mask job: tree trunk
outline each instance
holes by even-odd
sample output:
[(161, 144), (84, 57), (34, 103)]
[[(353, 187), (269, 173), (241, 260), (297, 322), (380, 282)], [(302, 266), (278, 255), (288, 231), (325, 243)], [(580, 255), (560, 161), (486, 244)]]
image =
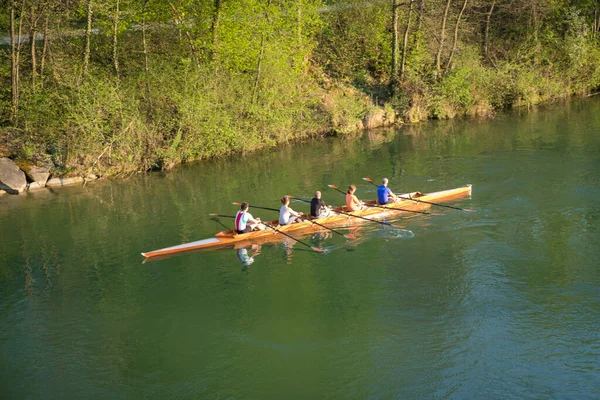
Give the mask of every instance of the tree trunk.
[(45, 61), (48, 50), (48, 36), (49, 14), (46, 10), (45, 16), (43, 34), (43, 45), (41, 57), (40, 68), (40, 84), (43, 89), (44, 83), (44, 77)]
[(491, 18), (495, 5), (496, 0), (493, 0), (488, 13), (487, 14), (485, 33), (484, 44), (484, 53), (487, 58), (489, 46), (489, 34), (490, 22)]
[(404, 78), (405, 66), (406, 57), (408, 42), (409, 33), (412, 14), (413, 5), (414, 1), (410, 0), (408, 18), (404, 34), (403, 49), (401, 64), (400, 75), (400, 79), (402, 80)]
[(142, 36), (143, 48), (144, 60), (145, 72), (147, 73), (149, 72), (149, 68), (148, 51), (146, 37), (146, 8), (148, 1), (149, 0), (144, 0), (143, 2), (142, 13)]
[(260, 80), (260, 76), (263, 58), (264, 56), (265, 38), (265, 34), (263, 31), (261, 38), (261, 49), (257, 63), (257, 68), (254, 85), (253, 87), (252, 98), (252, 103), (255, 103), (257, 94), (258, 86)]
[(442, 22), (441, 33), (439, 47), (436, 58), (436, 68), (438, 73), (438, 77), (441, 73), (441, 54), (442, 52), (445, 39), (445, 33), (448, 11), (449, 11), (450, 3), (451, 0), (447, 0), (447, 2)]
[(536, 0), (533, 0), (532, 7), (532, 17), (534, 33), (534, 37), (536, 44), (538, 41), (538, 20), (537, 5)]
[(113, 58), (114, 66), (117, 78), (119, 78), (119, 74), (118, 49), (118, 36), (119, 14), (119, 0), (116, 0), (116, 5), (115, 9), (114, 22), (113, 27), (114, 25), (113, 36)]
[[(261, 49), (257, 63), (257, 68), (253, 90), (252, 95), (252, 103), (256, 102), (256, 97), (258, 89), (258, 85), (260, 80), (261, 69), (264, 56), (265, 45), (266, 37), (266, 28), (264, 25), (261, 37)], [(270, 24), (268, 11), (265, 12), (265, 17), (269, 25)], [(267, 10), (271, 4), (271, 0), (269, 0), (267, 4)]]
[[(14, 70), (13, 79), (13, 123), (16, 127), (18, 123), (18, 117), (20, 93), (20, 58), (22, 46), (22, 29), (23, 17), (25, 9), (25, 2), (22, 0), (19, 15), (19, 22), (16, 43), (15, 45), (14, 24), (14, 6), (12, 9), (11, 20), (11, 28), (13, 61), (13, 72)], [(16, 0), (14, 0), (12, 5), (16, 5)]]
[(87, 25), (85, 33), (85, 47), (83, 57), (82, 80), (83, 81), (86, 77), (88, 73), (90, 57), (91, 49), (91, 29), (93, 9), (93, 0), (88, 0), (87, 5)]
[(212, 32), (212, 42), (211, 61), (215, 62), (218, 52), (218, 32), (222, 9), (221, 4), (221, 0), (215, 0), (215, 9), (211, 28)]
[[(186, 35), (190, 49), (191, 54), (197, 68), (199, 68), (200, 64), (199, 59), (197, 55), (197, 51), (190, 33), (186, 28)], [(174, 19), (177, 25), (183, 25), (183, 19), (171, 1), (168, 1), (169, 4), (173, 11), (174, 15)]]
[(33, 3), (32, 3), (30, 7), (30, 47), (31, 51), (32, 85), (32, 90), (34, 94), (36, 90), (37, 67), (36, 50), (37, 28), (38, 17), (36, 11), (37, 11)]
[(11, 120), (14, 126), (16, 124), (17, 116), (18, 100), (18, 96), (17, 73), (16, 74), (17, 67), (15, 35), (15, 0), (11, 0), (10, 21), (10, 29), (11, 51)]
[(600, 32), (600, 16), (598, 10), (598, 0), (595, 0), (594, 5), (594, 20), (593, 39), (597, 38), (596, 37), (598, 32)]
[(395, 92), (395, 88), (397, 84), (399, 75), (399, 5), (400, 7), (399, 0), (392, 0), (392, 14), (393, 20), (392, 43), (392, 61), (390, 83), (390, 89), (393, 97)]
[(453, 44), (446, 66), (444, 74), (445, 73), (447, 73), (451, 65), (451, 63), (452, 59), (457, 47), (459, 28), (460, 21), (466, 7), (468, 0), (465, 0), (462, 7), (460, 12), (457, 18), (454, 35)]

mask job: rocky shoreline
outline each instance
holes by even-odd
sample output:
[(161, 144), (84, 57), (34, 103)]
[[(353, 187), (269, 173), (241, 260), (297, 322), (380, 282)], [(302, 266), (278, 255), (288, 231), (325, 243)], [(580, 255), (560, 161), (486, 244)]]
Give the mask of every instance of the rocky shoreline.
[(34, 165), (20, 166), (8, 157), (0, 157), (0, 196), (7, 194), (13, 194), (17, 195), (31, 191), (41, 190), (47, 187), (56, 187), (79, 184), (83, 185), (90, 181), (98, 179), (98, 175), (89, 175), (85, 177), (79, 176), (73, 176), (69, 177), (61, 176), (51, 176), (51, 170), (49, 166), (41, 165)]

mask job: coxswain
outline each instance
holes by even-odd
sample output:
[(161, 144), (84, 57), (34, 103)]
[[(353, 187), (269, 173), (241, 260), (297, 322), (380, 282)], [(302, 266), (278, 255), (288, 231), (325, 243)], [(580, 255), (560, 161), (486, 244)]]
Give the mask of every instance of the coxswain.
[(378, 200), (379, 204), (384, 205), (396, 201), (397, 197), (387, 186), (388, 184), (388, 178), (383, 178), (382, 183), (382, 185), (378, 186), (377, 191)]
[(235, 217), (235, 230), (237, 234), (241, 234), (250, 232), (254, 230), (264, 230), (265, 228), (260, 219), (261, 218), (255, 218), (248, 212), (249, 206), (248, 202), (243, 202), (240, 209), (237, 213)]

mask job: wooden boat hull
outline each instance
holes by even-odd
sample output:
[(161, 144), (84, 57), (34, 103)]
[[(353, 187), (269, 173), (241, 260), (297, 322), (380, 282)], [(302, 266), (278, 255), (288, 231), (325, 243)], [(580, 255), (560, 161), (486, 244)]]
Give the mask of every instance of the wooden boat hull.
[[(336, 207), (330, 216), (313, 220), (319, 223), (331, 227), (336, 227), (359, 223), (366, 223), (367, 221), (347, 215), (334, 212), (336, 211), (348, 213), (352, 215), (374, 219), (382, 219), (390, 215), (398, 216), (404, 214), (417, 215), (404, 210), (421, 211), (429, 209), (431, 205), (420, 201), (435, 202), (447, 201), (472, 195), (472, 184), (453, 189), (425, 194), (417, 192), (400, 195), (404, 197), (410, 197), (414, 200), (404, 200), (381, 207), (375, 207), (376, 201), (364, 202), (371, 207), (349, 213), (345, 207)], [(238, 234), (233, 230), (219, 232), (214, 237), (143, 253), (140, 254), (147, 258), (163, 257), (173, 254), (195, 250), (234, 246), (244, 244), (268, 242), (273, 240), (272, 236), (278, 234), (275, 230), (268, 228), (263, 231), (255, 231), (243, 234)], [(295, 232), (301, 234), (308, 234), (325, 230), (325, 229), (309, 221), (282, 226), (279, 225), (277, 219), (266, 223), (285, 233)]]

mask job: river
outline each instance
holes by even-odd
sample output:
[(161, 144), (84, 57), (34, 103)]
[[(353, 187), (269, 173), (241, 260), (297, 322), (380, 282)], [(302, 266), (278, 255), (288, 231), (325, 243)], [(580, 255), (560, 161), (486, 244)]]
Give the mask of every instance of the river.
[[(88, 399), (122, 398), (333, 399), (521, 399), (525, 398), (596, 399), (600, 397), (600, 105), (599, 97), (497, 115), (495, 119), (435, 121), (389, 130), (375, 130), (356, 137), (319, 139), (252, 154), (183, 166), (169, 173), (152, 173), (118, 181), (100, 181), (86, 185), (0, 198), (0, 394), (1, 398)], [(142, 252), (213, 236), (232, 220), (211, 221), (208, 213), (235, 214), (234, 200), (278, 209), (281, 195), (309, 196), (320, 189), (327, 204), (341, 204), (344, 198), (326, 185), (358, 185), (357, 195), (366, 200), (375, 197), (374, 187), (361, 180), (365, 175), (377, 180), (388, 176), (392, 190), (429, 192), (473, 184), (473, 195), (448, 204), (477, 210), (472, 213), (433, 207), (440, 215), (403, 218), (404, 231), (367, 223), (361, 225), (360, 238), (352, 241), (336, 235), (305, 236), (301, 239), (328, 249), (326, 254), (311, 253), (289, 239), (241, 251), (230, 249), (189, 253), (143, 264)], [(254, 215), (268, 220), (276, 217), (272, 212), (250, 208)], [(291, 207), (306, 212), (306, 204), (293, 202)]]

